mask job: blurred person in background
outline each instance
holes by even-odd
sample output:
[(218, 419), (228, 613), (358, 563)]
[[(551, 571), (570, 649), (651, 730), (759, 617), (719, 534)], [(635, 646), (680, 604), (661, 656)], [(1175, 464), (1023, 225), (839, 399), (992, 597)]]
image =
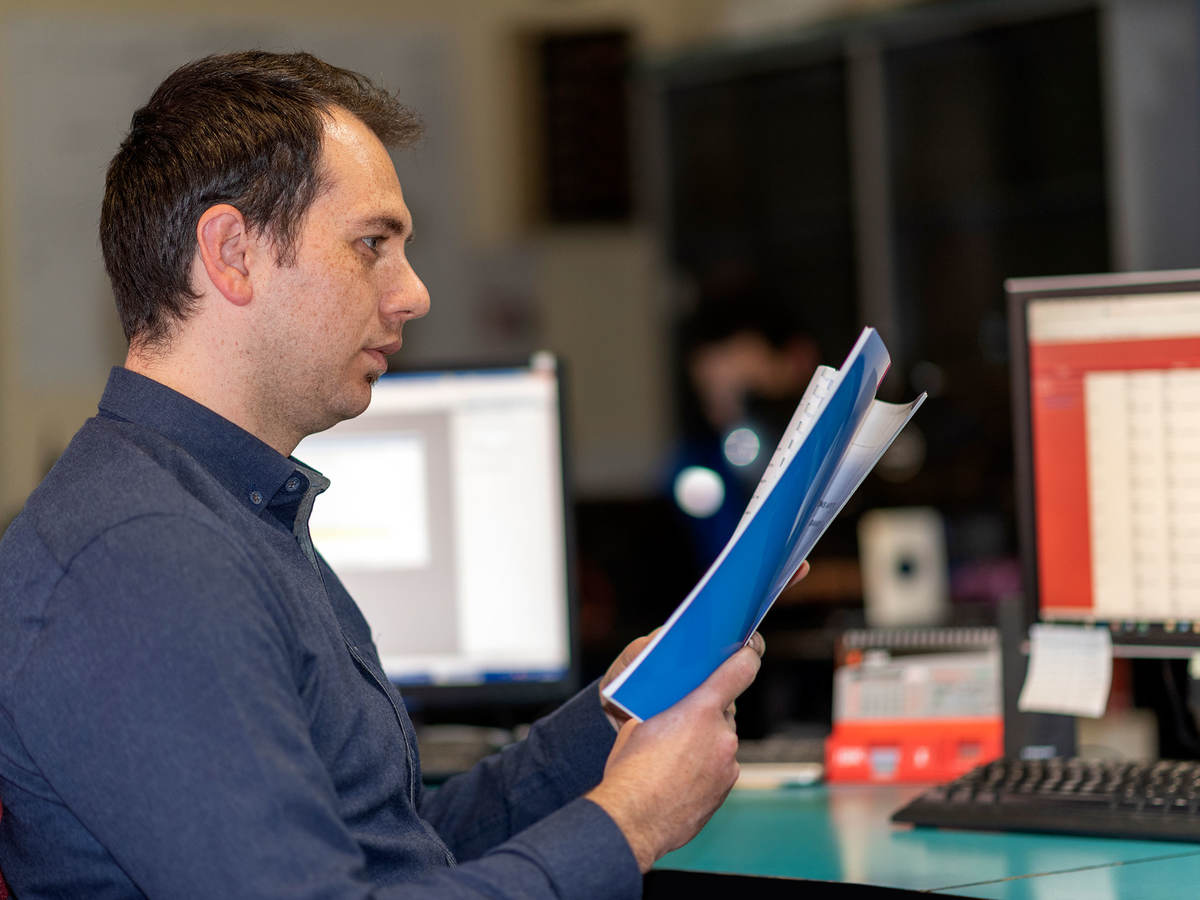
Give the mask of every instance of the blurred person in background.
[(677, 329), (678, 356), (681, 362), (679, 397), (681, 435), (667, 466), (669, 488), (686, 521), (698, 564), (706, 568), (718, 555), (733, 532), (821, 357), (816, 340), (800, 325), (788, 317), (755, 286), (751, 278), (714, 279), (701, 290), (695, 309), (681, 320)]

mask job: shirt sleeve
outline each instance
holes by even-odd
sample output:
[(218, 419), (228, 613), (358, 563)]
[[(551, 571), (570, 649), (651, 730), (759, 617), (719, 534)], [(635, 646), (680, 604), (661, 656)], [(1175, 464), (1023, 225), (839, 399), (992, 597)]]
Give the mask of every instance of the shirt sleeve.
[[(309, 737), (306, 712), (297, 687), (286, 619), (273, 601), (271, 586), (241, 550), (202, 522), (167, 516), (144, 516), (105, 532), (70, 562), (44, 611), (39, 641), (17, 672), (10, 718), (51, 792), (82, 826), (63, 836), (62, 854), (110, 855), (139, 890), (150, 898), (249, 897), (262, 898), (577, 897), (638, 896), (641, 882), (631, 876), (615, 839), (620, 833), (599, 807), (579, 799), (476, 860), (454, 868), (414, 871), (412, 883), (387, 887), (365, 883), (363, 853), (339, 816), (337, 792)], [(590, 873), (588, 860), (597, 849), (611, 871)]]
[(601, 708), (598, 683), (593, 683), (549, 716), (535, 722), (526, 739), (486, 759), (467, 772), (452, 778), (435, 790), (423, 792), (420, 810), (422, 817), (431, 823), (460, 860), (473, 859), (584, 794), (600, 781), (608, 754), (615, 740), (615, 731)]

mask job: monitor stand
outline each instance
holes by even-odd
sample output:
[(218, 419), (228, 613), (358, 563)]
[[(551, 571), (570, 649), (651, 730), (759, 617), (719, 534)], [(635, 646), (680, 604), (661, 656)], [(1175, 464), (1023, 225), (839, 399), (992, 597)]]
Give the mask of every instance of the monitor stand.
[(1027, 642), (1028, 626), (1020, 597), (1007, 597), (999, 602), (997, 615), (1002, 651), (1002, 673), (1004, 709), (1004, 751), (1006, 757), (1029, 758), (1069, 757), (1076, 755), (1076, 725), (1074, 716), (1043, 713), (1030, 713), (1019, 711), (1017, 703), (1024, 681), (1028, 664)]

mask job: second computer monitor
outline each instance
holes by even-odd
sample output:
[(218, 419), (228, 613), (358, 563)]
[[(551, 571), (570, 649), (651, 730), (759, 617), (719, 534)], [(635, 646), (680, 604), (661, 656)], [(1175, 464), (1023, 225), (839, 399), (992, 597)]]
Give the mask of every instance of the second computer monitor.
[(1019, 493), (1026, 590), (1035, 599), (1036, 617), (1044, 621), (1104, 622), (1119, 643), (1200, 644), (1200, 270), (1009, 281)]

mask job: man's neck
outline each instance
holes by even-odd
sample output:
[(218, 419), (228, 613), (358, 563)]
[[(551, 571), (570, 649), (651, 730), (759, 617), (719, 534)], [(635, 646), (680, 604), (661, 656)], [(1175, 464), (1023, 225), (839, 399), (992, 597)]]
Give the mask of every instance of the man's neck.
[(146, 350), (131, 346), (124, 364), (127, 369), (156, 381), (199, 403), (254, 435), (285, 456), (291, 456), (301, 436), (288, 433), (282, 426), (254, 412), (263, 405), (256, 402), (246, 387), (246, 380), (239, 378), (235, 366), (222, 366), (198, 354), (188, 352), (188, 347), (172, 345), (169, 350)]

